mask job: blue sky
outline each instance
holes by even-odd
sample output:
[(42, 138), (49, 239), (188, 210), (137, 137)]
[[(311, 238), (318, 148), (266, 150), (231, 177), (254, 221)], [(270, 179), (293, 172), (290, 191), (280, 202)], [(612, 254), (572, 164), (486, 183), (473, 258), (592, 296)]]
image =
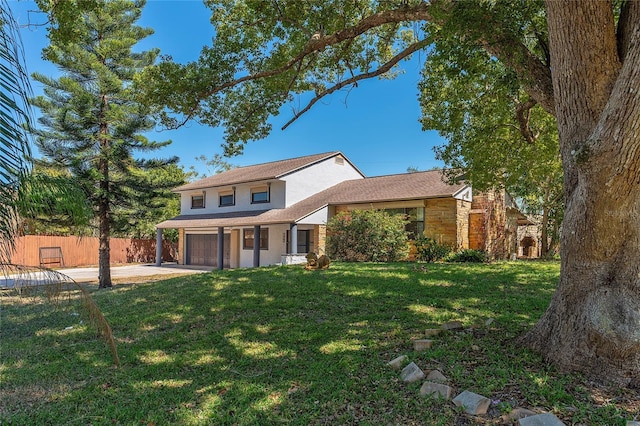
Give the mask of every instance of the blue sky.
[[(329, 151), (342, 151), (367, 176), (404, 173), (409, 166), (423, 170), (443, 164), (434, 158), (433, 147), (445, 143), (436, 132), (423, 132), (418, 121), (420, 114), (418, 102), (419, 57), (401, 64), (405, 72), (394, 80), (373, 80), (361, 82), (358, 87), (348, 92), (338, 92), (320, 102), (285, 130), (279, 130), (292, 116), (292, 105), (284, 106), (279, 115), (271, 119), (274, 129), (268, 138), (250, 142), (245, 147), (243, 155), (229, 159), (232, 164), (242, 166)], [(153, 28), (156, 33), (139, 43), (140, 50), (156, 47), (160, 48), (162, 54), (171, 55), (175, 61), (185, 62), (197, 59), (201, 46), (211, 44), (213, 29), (209, 21), (210, 12), (200, 0), (148, 0), (138, 24)], [(174, 143), (155, 154), (160, 157), (178, 156), (186, 169), (193, 165), (202, 173), (205, 167), (194, 159), (200, 155), (211, 156), (216, 153), (222, 153), (223, 129), (201, 126), (194, 122), (178, 130), (153, 132), (147, 136), (151, 139), (161, 141), (170, 139)], [(41, 59), (41, 49), (47, 45), (46, 28), (32, 25), (21, 29), (29, 73), (36, 71), (49, 76), (58, 76), (56, 66)], [(38, 10), (33, 2), (10, 0), (18, 24), (41, 23), (45, 20), (42, 14), (27, 12)], [(34, 92), (39, 95), (43, 88), (33, 81)]]

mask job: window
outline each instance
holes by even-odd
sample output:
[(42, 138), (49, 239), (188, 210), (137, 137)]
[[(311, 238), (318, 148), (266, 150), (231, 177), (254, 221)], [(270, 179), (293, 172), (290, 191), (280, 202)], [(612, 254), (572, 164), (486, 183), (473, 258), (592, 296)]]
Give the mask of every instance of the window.
[(270, 200), (270, 186), (263, 186), (265, 187), (251, 188), (251, 204), (258, 203), (268, 203)]
[(222, 192), (219, 192), (219, 206), (222, 207), (227, 206), (231, 206), (235, 205), (235, 191), (226, 191)]
[(297, 230), (297, 247), (295, 251), (290, 251), (291, 234), (288, 229), (286, 232), (286, 249), (287, 253), (296, 253), (294, 254), (308, 253), (314, 250), (313, 232), (309, 230)]
[(191, 198), (191, 208), (194, 209), (205, 208), (205, 195), (203, 192), (202, 194), (196, 195), (192, 195)]
[(406, 224), (405, 230), (409, 233), (408, 238), (413, 239), (420, 235), (424, 234), (424, 214), (425, 210), (422, 206), (417, 208), (409, 208), (389, 209), (385, 210), (390, 214), (402, 214), (410, 222)]
[[(252, 250), (254, 247), (254, 229), (243, 229), (243, 249), (248, 250)], [(261, 250), (268, 250), (268, 229), (260, 229), (260, 240), (259, 242)]]

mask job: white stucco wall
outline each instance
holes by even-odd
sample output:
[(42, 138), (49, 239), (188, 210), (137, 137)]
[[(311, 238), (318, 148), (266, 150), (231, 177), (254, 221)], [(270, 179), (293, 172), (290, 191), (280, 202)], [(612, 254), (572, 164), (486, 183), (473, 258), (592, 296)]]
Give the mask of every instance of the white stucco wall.
[[(260, 250), (260, 265), (265, 266), (277, 264), (281, 263), (281, 255), (285, 253), (286, 243), (286, 231), (290, 228), (286, 225), (266, 225), (261, 227), (261, 229), (269, 229), (269, 245), (268, 250)], [(240, 243), (240, 267), (253, 267), (253, 249), (246, 250), (242, 248), (242, 241)], [(243, 236), (242, 230), (240, 233), (240, 239), (242, 240)], [(245, 229), (253, 229), (252, 227), (248, 227)]]
[(311, 225), (320, 224), (326, 224), (328, 220), (328, 207), (324, 207), (316, 212), (302, 219), (297, 223), (302, 224), (313, 224)]
[[(203, 190), (187, 191), (181, 193), (181, 214), (207, 214), (224, 213), (236, 211), (246, 211), (263, 210), (275, 208), (283, 208), (285, 205), (285, 182), (281, 181), (270, 181), (270, 203), (251, 203), (251, 189), (257, 187), (265, 186), (268, 182), (264, 181), (238, 185), (235, 186), (235, 205), (231, 206), (219, 206), (219, 194), (225, 192), (232, 191), (232, 187), (212, 188), (208, 188)], [(205, 193), (205, 208), (191, 209), (191, 196)]]
[(343, 164), (336, 163), (336, 157), (332, 157), (323, 161), (295, 172), (282, 178), (286, 183), (285, 205), (288, 207), (314, 194), (346, 180), (359, 179), (363, 177), (345, 158)]

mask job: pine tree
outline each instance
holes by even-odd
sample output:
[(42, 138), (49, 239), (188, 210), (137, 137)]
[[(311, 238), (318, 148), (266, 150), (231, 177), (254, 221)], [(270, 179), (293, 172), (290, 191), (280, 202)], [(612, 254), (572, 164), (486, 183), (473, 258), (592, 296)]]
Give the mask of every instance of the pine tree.
[[(168, 160), (153, 159), (145, 160), (134, 158), (134, 153), (156, 150), (171, 142), (152, 142), (141, 134), (153, 128), (152, 109), (137, 102), (130, 84), (134, 76), (145, 67), (153, 64), (158, 54), (157, 49), (137, 53), (133, 51), (134, 44), (151, 34), (153, 30), (135, 25), (140, 16), (144, 1), (115, 0), (90, 2), (76, 1), (57, 2), (49, 10), (43, 2), (39, 5), (58, 23), (49, 29), (50, 44), (43, 52), (46, 59), (56, 64), (63, 74), (60, 78), (51, 78), (36, 73), (33, 78), (43, 84), (45, 95), (35, 98), (33, 104), (41, 109), (43, 115), (39, 120), (41, 127), (36, 133), (36, 144), (49, 166), (68, 171), (82, 186), (93, 208), (98, 228), (99, 243), (99, 288), (112, 287), (110, 272), (110, 236), (119, 214), (126, 214), (131, 206), (158, 201), (156, 194), (180, 183), (169, 180), (161, 182), (147, 178), (150, 171), (176, 163), (176, 157)], [(74, 19), (56, 19), (56, 16), (74, 16)]]

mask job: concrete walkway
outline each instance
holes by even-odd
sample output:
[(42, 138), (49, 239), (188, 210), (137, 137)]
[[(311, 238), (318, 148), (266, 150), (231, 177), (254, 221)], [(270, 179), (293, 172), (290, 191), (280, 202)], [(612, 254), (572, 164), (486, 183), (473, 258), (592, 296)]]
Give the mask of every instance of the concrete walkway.
[[(111, 278), (145, 277), (157, 275), (180, 274), (192, 274), (209, 272), (215, 268), (209, 267), (194, 267), (167, 263), (158, 268), (155, 264), (145, 264), (114, 266), (111, 267)], [(35, 285), (44, 284), (51, 281), (47, 274), (42, 272), (32, 272), (23, 277), (12, 275), (7, 277), (0, 275), (0, 289), (12, 288), (16, 286)], [(59, 269), (54, 271), (72, 278), (76, 282), (98, 281), (98, 267), (83, 267), (81, 268), (73, 268)]]
[[(155, 264), (145, 264), (114, 266), (111, 267), (111, 278), (141, 277), (158, 275), (173, 274), (189, 274), (210, 272), (214, 268), (205, 266), (199, 267), (195, 267), (179, 265), (171, 262), (160, 267), (155, 266)], [(92, 267), (90, 268), (77, 268), (61, 269), (56, 271), (73, 278), (77, 282), (90, 281), (98, 279), (98, 267)]]

